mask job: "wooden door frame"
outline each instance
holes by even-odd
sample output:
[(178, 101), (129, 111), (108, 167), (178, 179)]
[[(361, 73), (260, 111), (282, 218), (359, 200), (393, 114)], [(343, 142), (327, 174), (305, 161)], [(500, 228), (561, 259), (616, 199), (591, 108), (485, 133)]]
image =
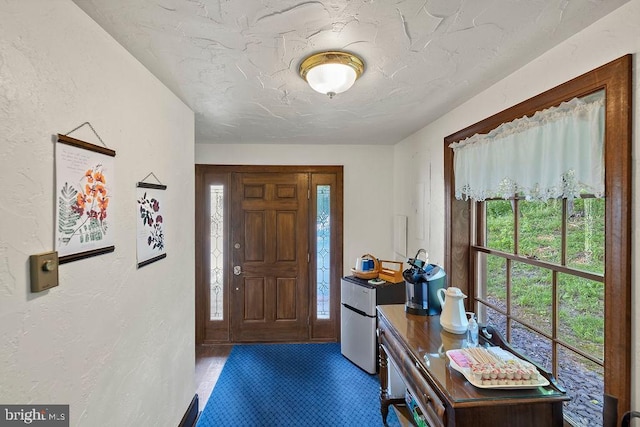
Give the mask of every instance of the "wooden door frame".
[[(208, 284), (208, 271), (200, 260), (206, 255), (208, 246), (207, 237), (200, 231), (204, 229), (206, 218), (204, 214), (207, 201), (202, 196), (206, 183), (205, 178), (207, 174), (229, 175), (228, 189), (231, 183), (230, 178), (232, 173), (307, 173), (311, 175), (316, 174), (335, 174), (336, 178), (335, 193), (335, 211), (332, 206), (332, 215), (336, 220), (335, 224), (336, 228), (334, 236), (331, 242), (333, 255), (331, 263), (331, 309), (332, 315), (330, 321), (320, 321), (325, 324), (319, 329), (310, 319), (310, 336), (309, 341), (335, 341), (339, 340), (340, 312), (340, 281), (343, 269), (343, 187), (344, 176), (343, 166), (327, 165), (231, 165), (195, 164), (195, 171), (195, 246), (195, 274), (196, 278), (195, 289), (195, 344), (223, 342), (229, 343), (231, 338), (216, 340), (207, 340), (205, 334), (206, 314), (209, 310), (206, 306), (207, 296), (205, 290)], [(316, 282), (315, 271), (311, 268), (314, 264), (310, 263), (308, 280), (310, 285), (310, 291), (314, 291), (313, 286)], [(230, 276), (232, 272), (226, 271), (224, 292), (228, 295), (231, 281)], [(316, 309), (310, 305), (316, 299), (309, 297), (309, 317), (313, 316)], [(309, 216), (309, 224), (315, 224), (315, 219), (311, 217), (315, 212), (310, 203)], [(225, 246), (225, 253), (230, 253), (230, 243), (228, 237)], [(312, 240), (316, 235), (315, 230), (310, 229), (309, 239)], [(330, 338), (327, 331), (333, 328), (336, 333)], [(314, 330), (323, 332), (318, 338), (313, 336)], [(229, 332), (230, 330), (230, 318), (225, 318)], [(225, 259), (225, 265), (228, 265), (228, 259)], [(227, 301), (227, 313), (230, 306)], [(316, 248), (314, 243), (310, 248)]]

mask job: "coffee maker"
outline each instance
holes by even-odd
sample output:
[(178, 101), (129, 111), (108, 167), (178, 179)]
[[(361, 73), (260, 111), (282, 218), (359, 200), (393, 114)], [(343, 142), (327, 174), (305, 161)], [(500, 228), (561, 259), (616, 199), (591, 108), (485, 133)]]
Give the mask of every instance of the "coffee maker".
[[(406, 286), (406, 298), (405, 311), (410, 314), (423, 315), (440, 315), (442, 308), (437, 293), (438, 289), (446, 288), (446, 274), (442, 267), (428, 263), (426, 250), (420, 248), (414, 258), (409, 258), (407, 262), (411, 267), (403, 272), (403, 276)], [(420, 253), (424, 254), (425, 260), (419, 259)]]

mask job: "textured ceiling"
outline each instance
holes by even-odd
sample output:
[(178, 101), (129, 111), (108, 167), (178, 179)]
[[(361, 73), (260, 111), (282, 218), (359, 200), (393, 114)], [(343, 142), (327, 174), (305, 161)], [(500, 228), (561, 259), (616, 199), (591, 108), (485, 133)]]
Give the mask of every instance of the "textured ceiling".
[[(348, 1), (226, 0), (73, 0), (78, 5), (189, 106), (196, 112), (196, 141), (203, 143), (392, 144), (399, 141), (628, 1), (624, 0), (355, 0)], [(299, 63), (308, 55), (317, 51), (343, 49), (357, 54), (365, 60), (365, 73), (350, 90), (331, 99), (312, 90), (298, 75)]]

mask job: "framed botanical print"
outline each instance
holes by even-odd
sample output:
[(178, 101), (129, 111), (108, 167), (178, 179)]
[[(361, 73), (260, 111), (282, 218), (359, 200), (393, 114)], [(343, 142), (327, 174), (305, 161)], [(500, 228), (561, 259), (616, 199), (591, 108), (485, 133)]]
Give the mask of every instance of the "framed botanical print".
[(163, 185), (140, 182), (137, 185), (137, 225), (136, 229), (137, 235), (137, 264), (138, 268), (142, 267), (166, 257), (165, 226), (166, 222), (165, 207), (165, 194), (166, 186)]
[(114, 251), (114, 225), (110, 214), (114, 208), (115, 174), (115, 151), (64, 135), (58, 135), (55, 153), (56, 161), (56, 216), (55, 247), (58, 252), (60, 264)]

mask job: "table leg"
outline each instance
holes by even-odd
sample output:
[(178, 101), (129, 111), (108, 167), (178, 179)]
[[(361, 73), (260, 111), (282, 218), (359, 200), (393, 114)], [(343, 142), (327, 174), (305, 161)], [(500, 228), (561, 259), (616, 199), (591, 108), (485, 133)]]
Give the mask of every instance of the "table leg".
[[(385, 427), (387, 424), (387, 418), (389, 409), (388, 382), (388, 360), (386, 352), (381, 342), (379, 340), (379, 368), (380, 390), (380, 408), (383, 424)], [(379, 335), (382, 331), (378, 330)]]

